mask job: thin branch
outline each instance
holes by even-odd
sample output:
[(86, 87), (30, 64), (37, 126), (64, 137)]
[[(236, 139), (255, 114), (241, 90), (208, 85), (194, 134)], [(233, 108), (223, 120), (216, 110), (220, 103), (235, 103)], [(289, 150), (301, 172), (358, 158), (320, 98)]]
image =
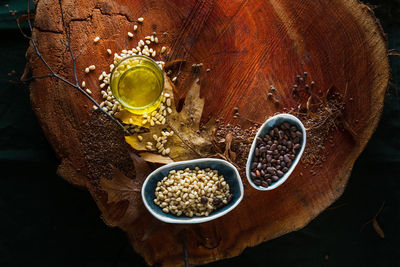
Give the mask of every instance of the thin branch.
[(184, 254), (184, 261), (185, 267), (189, 267), (189, 263), (188, 254), (186, 243), (185, 237), (185, 233), (184, 231), (186, 230), (183, 230), (179, 233), (181, 234), (182, 246)]
[(72, 59), (73, 67), (73, 72), (75, 84), (62, 77), (55, 72), (47, 62), (39, 51), (38, 46), (32, 35), (33, 33), (33, 27), (31, 21), (30, 7), (29, 0), (27, 0), (27, 21), (28, 25), (31, 35), (27, 35), (22, 29), (20, 23), (20, 19), (14, 15), (19, 29), (22, 35), (30, 41), (34, 49), (36, 54), (46, 67), (49, 71), (51, 73), (46, 75), (40, 76), (34, 76), (28, 79), (24, 79), (24, 81), (32, 80), (36, 78), (37, 79), (52, 77), (56, 78), (68, 85), (76, 89), (80, 92), (86, 97), (99, 109), (110, 119), (123, 129), (127, 135), (131, 135), (129, 131), (126, 129), (122, 123), (107, 112), (84, 90), (80, 87), (76, 71), (76, 60), (80, 53), (76, 57), (74, 54), (71, 47), (71, 43), (69, 33), (68, 33), (64, 18), (61, 0), (59, 0), (60, 9), (61, 17), (67, 41), (66, 45), (70, 53)]
[(61, 18), (67, 41), (67, 46), (69, 50), (72, 59), (73, 65), (73, 72), (75, 80), (75, 84), (78, 86), (79, 84), (76, 71), (76, 57), (75, 57), (71, 47), (70, 35), (69, 35), (65, 22), (63, 10), (61, 0), (59, 0), (59, 4), (60, 8)]

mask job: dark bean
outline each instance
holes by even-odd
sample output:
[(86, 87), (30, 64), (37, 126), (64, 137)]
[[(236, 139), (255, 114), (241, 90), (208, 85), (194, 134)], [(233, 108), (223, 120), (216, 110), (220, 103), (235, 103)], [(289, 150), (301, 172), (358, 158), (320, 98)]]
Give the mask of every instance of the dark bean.
[(284, 160), (286, 163), (290, 161), (290, 159), (288, 154), (286, 154), (282, 157), (284, 157)]
[(215, 205), (219, 205), (221, 203), (221, 199), (217, 197), (216, 196), (213, 200), (213, 204)]
[(257, 165), (257, 162), (253, 162), (251, 165), (251, 169), (253, 170), (256, 169)]
[[(281, 178), (289, 169), (296, 155), (301, 147), (300, 141), (302, 137), (302, 133), (296, 125), (292, 125), (288, 122), (285, 122), (277, 125), (261, 138), (262, 137), (257, 137), (256, 146), (253, 160), (251, 167), (250, 177), (257, 186), (267, 187)], [(223, 203), (219, 203), (216, 207), (225, 205)], [(217, 187), (221, 184), (217, 183)]]
[(208, 198), (204, 196), (202, 196), (201, 199), (201, 203), (205, 204), (208, 203)]
[(287, 147), (290, 149), (292, 146), (292, 142), (290, 141), (287, 142)]
[(229, 194), (227, 198), (227, 202), (230, 202), (232, 199), (233, 198), (233, 194)]
[(262, 163), (261, 162), (257, 164), (257, 169), (260, 170), (262, 169)]
[(216, 184), (218, 188), (218, 189), (222, 189), (222, 184), (219, 182), (216, 183)]

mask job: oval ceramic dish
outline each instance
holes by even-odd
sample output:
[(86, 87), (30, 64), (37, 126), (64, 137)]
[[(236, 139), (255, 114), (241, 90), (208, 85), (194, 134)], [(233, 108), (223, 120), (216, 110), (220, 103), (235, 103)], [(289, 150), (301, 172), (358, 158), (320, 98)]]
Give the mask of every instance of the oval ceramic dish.
[[(305, 147), (306, 143), (306, 131), (301, 121), (296, 117), (292, 115), (288, 114), (278, 114), (268, 119), (260, 128), (256, 136), (253, 141), (249, 154), (246, 166), (246, 173), (247, 179), (252, 186), (258, 190), (266, 191), (268, 190), (272, 190), (278, 187), (286, 181), (291, 174), (298, 163), (301, 157)], [(251, 179), (250, 174), (251, 164), (253, 160), (256, 143), (256, 138), (262, 136), (266, 134), (274, 127), (286, 121), (297, 126), (300, 131), (302, 132), (301, 145), (300, 151), (298, 152), (289, 169), (278, 181), (272, 184), (266, 188), (264, 187), (255, 185)]]
[[(226, 214), (235, 208), (241, 201), (244, 193), (243, 186), (240, 176), (236, 168), (228, 162), (223, 160), (211, 158), (206, 158), (202, 159), (199, 159), (172, 163), (161, 167), (152, 172), (146, 179), (142, 187), (142, 199), (145, 206), (153, 216), (162, 221), (167, 223), (186, 224), (190, 224), (201, 223), (213, 220)], [(153, 202), (155, 197), (155, 190), (157, 186), (157, 182), (161, 181), (164, 177), (168, 176), (169, 171), (174, 170), (182, 170), (186, 168), (194, 169), (195, 167), (199, 167), (201, 169), (209, 168), (217, 170), (223, 175), (225, 180), (229, 185), (230, 191), (233, 196), (232, 200), (227, 205), (220, 209), (212, 212), (209, 216), (203, 217), (198, 217), (176, 216), (172, 214), (163, 212), (162, 209)]]

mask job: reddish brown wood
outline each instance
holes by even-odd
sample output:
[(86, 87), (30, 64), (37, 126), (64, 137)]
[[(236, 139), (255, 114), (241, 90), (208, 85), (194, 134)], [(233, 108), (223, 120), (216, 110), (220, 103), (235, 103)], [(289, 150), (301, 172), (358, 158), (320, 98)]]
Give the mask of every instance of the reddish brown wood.
[[(202, 96), (206, 99), (203, 121), (213, 116), (248, 128), (250, 120), (260, 122), (277, 112), (297, 106), (298, 102), (290, 95), (295, 75), (306, 70), (323, 93), (333, 86), (346, 97), (345, 118), (357, 136), (356, 142), (347, 131), (333, 133), (335, 145), (323, 166), (315, 169), (317, 175), (313, 177), (303, 164), (299, 164), (292, 176), (284, 185), (270, 192), (259, 192), (250, 187), (244, 176), (245, 196), (241, 204), (230, 214), (210, 223), (186, 227), (187, 243), (191, 264), (198, 264), (238, 255), (245, 248), (303, 227), (342, 194), (354, 163), (374, 131), (382, 111), (384, 95), (388, 84), (389, 68), (384, 35), (370, 8), (354, 0), (325, 1), (283, 0), (258, 1), (254, 0), (186, 1), (117, 0), (111, 1), (82, 1), (64, 0), (63, 4), (67, 23), (70, 28), (73, 50), (83, 52), (77, 62), (79, 81), (85, 80), (97, 100), (101, 99), (97, 78), (102, 70), (107, 70), (112, 58), (104, 51), (109, 48), (115, 51), (134, 47), (136, 42), (127, 38), (127, 32), (131, 31), (136, 18), (143, 16), (145, 20), (138, 33), (141, 38), (154, 31), (158, 33), (169, 32), (162, 42), (172, 48), (164, 60), (186, 57), (189, 65), (201, 62), (212, 71), (201, 75)], [(125, 205), (110, 206), (105, 203), (106, 196), (98, 188), (98, 177), (91, 177), (82, 136), (87, 130), (85, 123), (91, 119), (91, 103), (76, 91), (53, 78), (33, 82), (31, 86), (32, 106), (50, 143), (61, 161), (59, 172), (62, 177), (75, 184), (88, 188), (103, 212), (116, 213)], [(138, 219), (122, 227), (129, 237), (136, 251), (140, 253), (149, 264), (161, 263), (167, 265), (182, 264), (183, 254), (177, 227), (156, 222), (145, 210)], [(56, 71), (72, 80), (71, 59), (61, 41), (63, 37), (58, 0), (41, 0), (37, 3), (34, 35), (45, 58)], [(27, 52), (28, 62), (35, 75), (47, 74), (46, 70), (31, 48)], [(267, 101), (267, 94), (270, 83), (276, 87), (281, 98), (281, 106), (276, 106)], [(183, 97), (191, 81), (189, 73), (185, 72), (178, 84), (179, 98)], [(90, 64), (96, 64), (95, 75), (87, 76), (82, 70)], [(241, 120), (232, 119), (234, 106), (240, 107)], [(92, 135), (93, 143), (101, 143), (101, 136)], [(102, 36), (99, 43), (93, 44), (94, 36)], [(123, 144), (114, 144), (125, 152)]]

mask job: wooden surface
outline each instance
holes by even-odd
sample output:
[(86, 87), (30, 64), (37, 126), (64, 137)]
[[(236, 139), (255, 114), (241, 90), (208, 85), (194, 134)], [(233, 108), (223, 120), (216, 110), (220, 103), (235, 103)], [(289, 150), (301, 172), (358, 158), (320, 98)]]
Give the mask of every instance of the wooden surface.
[[(389, 78), (389, 69), (384, 35), (370, 8), (354, 0), (322, 1), (273, 0), (267, 1), (122, 1), (83, 1), (63, 0), (66, 21), (70, 28), (73, 50), (82, 53), (77, 62), (78, 75), (93, 92), (95, 99), (101, 100), (97, 78), (102, 70), (108, 70), (111, 59), (104, 50), (108, 48), (117, 51), (136, 46), (136, 41), (127, 39), (127, 32), (132, 30), (136, 18), (141, 16), (146, 19), (137, 34), (142, 38), (154, 31), (158, 33), (169, 32), (160, 44), (171, 47), (164, 61), (185, 57), (188, 65), (202, 62), (211, 72), (201, 74), (201, 94), (206, 100), (203, 116), (204, 123), (212, 116), (246, 128), (252, 124), (248, 121), (262, 122), (274, 113), (297, 107), (300, 101), (292, 96), (291, 90), (296, 74), (306, 71), (322, 93), (333, 87), (345, 96), (346, 105), (344, 117), (353, 130), (352, 135), (347, 131), (337, 131), (332, 134), (335, 146), (326, 148), (330, 151), (323, 166), (315, 169), (316, 175), (311, 175), (310, 169), (300, 163), (286, 183), (272, 192), (261, 192), (251, 188), (244, 176), (245, 196), (240, 205), (228, 215), (209, 223), (184, 227), (190, 261), (193, 265), (238, 255), (245, 248), (303, 227), (342, 194), (355, 160), (362, 151), (378, 123)], [(71, 88), (54, 79), (35, 80), (31, 85), (31, 102), (45, 133), (61, 162), (58, 173), (72, 183), (87, 188), (96, 200), (106, 221), (123, 210), (126, 203), (107, 205), (107, 197), (98, 187), (99, 174), (92, 170), (93, 163), (121, 165), (128, 149), (119, 130), (108, 124), (94, 127), (91, 123), (100, 115), (92, 114), (90, 102)], [(183, 265), (183, 254), (180, 236), (181, 227), (156, 222), (149, 213), (144, 211), (138, 197), (139, 218), (121, 226), (128, 235), (135, 249), (150, 264)], [(58, 0), (41, 0), (37, 3), (34, 35), (45, 58), (56, 71), (72, 80), (72, 67), (70, 57), (61, 41), (63, 36)], [(28, 62), (35, 75), (47, 74), (46, 69), (34, 54), (31, 46), (27, 53)], [(179, 92), (178, 99), (183, 97), (191, 82), (190, 74), (184, 72), (177, 86)], [(281, 105), (274, 105), (266, 99), (270, 84), (276, 86)], [(95, 75), (85, 76), (83, 69), (92, 64), (96, 65)], [(233, 107), (238, 107), (241, 115), (239, 119), (233, 119)], [(108, 132), (116, 141), (111, 145), (106, 142)], [(93, 44), (94, 36), (102, 36), (99, 43)], [(118, 157), (101, 151), (117, 151)], [(132, 178), (133, 170), (124, 170)], [(95, 158), (90, 151), (99, 151)]]

